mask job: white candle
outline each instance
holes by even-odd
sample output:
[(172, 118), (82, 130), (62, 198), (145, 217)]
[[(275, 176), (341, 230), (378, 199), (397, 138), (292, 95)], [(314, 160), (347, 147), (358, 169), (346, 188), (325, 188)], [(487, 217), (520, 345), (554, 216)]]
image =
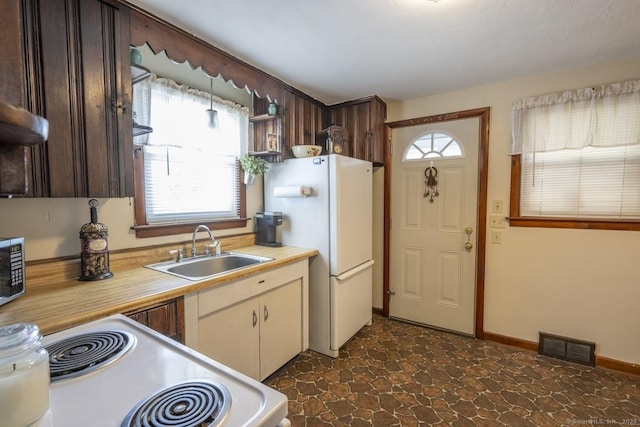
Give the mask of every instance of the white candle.
[(24, 427), (38, 420), (49, 409), (49, 365), (48, 359), (28, 366), (20, 365), (21, 361), (16, 361), (15, 370), (11, 369), (13, 365), (4, 366), (0, 374), (0, 412), (2, 419), (2, 427)]

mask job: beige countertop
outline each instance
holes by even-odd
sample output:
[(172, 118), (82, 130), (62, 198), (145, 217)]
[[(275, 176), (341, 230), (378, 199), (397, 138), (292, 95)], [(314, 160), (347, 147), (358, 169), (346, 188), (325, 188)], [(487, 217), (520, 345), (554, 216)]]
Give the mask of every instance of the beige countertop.
[(256, 245), (232, 249), (238, 252), (274, 258), (273, 261), (252, 265), (243, 269), (200, 281), (192, 281), (143, 267), (143, 263), (134, 267), (130, 263), (112, 264), (110, 270), (115, 275), (110, 279), (95, 281), (81, 281), (60, 277), (56, 274), (60, 267), (52, 266), (50, 273), (42, 272), (31, 282), (27, 269), (26, 294), (0, 307), (0, 326), (22, 322), (35, 323), (40, 329), (42, 334), (48, 334), (109, 315), (130, 311), (185, 295), (195, 291), (225, 283), (229, 281), (316, 255), (317, 251), (313, 249), (290, 247), (274, 248)]

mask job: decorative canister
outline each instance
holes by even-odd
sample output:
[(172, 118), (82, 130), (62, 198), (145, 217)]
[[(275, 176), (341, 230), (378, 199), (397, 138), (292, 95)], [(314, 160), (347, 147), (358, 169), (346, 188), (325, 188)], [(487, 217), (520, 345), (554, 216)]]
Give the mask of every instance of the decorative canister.
[(32, 424), (43, 416), (49, 408), (49, 386), (50, 382), (49, 365), (49, 356), (47, 352), (41, 345), (42, 338), (36, 325), (27, 323), (19, 323), (0, 328), (0, 413), (2, 417), (1, 425), (7, 427), (22, 427)]
[(268, 106), (268, 115), (276, 115), (277, 113), (277, 105), (275, 102), (271, 102)]
[(135, 48), (131, 48), (130, 51), (130, 59), (132, 64), (141, 65), (143, 60), (141, 52), (137, 49)]
[(94, 199), (89, 200), (91, 222), (84, 224), (81, 228), (79, 234), (81, 241), (81, 274), (78, 280), (85, 281), (89, 281), (106, 279), (113, 276), (109, 269), (108, 228), (103, 224), (98, 222), (97, 211), (98, 201)]

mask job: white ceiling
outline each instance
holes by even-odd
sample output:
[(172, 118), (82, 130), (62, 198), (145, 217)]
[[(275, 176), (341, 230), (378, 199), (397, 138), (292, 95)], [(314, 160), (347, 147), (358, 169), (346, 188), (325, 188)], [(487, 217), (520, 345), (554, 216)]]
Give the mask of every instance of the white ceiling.
[(329, 105), (376, 94), (389, 101), (414, 98), (573, 67), (640, 56), (640, 0), (438, 0), (312, 0), (128, 0), (139, 6)]

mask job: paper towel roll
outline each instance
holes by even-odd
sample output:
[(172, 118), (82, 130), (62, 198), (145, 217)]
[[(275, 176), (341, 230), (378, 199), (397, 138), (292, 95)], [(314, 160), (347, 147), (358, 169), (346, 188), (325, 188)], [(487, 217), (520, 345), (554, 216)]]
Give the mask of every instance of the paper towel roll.
[(274, 196), (278, 198), (286, 198), (307, 197), (311, 195), (311, 187), (309, 187), (298, 185), (294, 185), (290, 186), (278, 186), (274, 187), (273, 192)]

